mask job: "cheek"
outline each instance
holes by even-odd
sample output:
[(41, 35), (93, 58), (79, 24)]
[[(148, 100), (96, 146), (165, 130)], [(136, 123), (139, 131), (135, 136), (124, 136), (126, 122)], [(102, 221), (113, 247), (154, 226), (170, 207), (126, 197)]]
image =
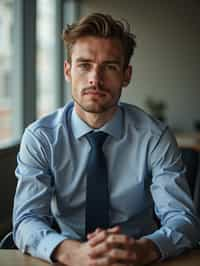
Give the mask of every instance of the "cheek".
[(72, 88), (75, 88), (76, 90), (80, 88), (81, 90), (81, 88), (86, 86), (87, 84), (87, 76), (79, 73), (75, 73), (77, 74), (73, 75), (71, 85), (72, 83)]
[(106, 87), (110, 87), (111, 89), (114, 88), (120, 88), (122, 85), (122, 79), (119, 74), (118, 76), (116, 75), (113, 76), (110, 76), (106, 77), (105, 75), (104, 82), (104, 83)]

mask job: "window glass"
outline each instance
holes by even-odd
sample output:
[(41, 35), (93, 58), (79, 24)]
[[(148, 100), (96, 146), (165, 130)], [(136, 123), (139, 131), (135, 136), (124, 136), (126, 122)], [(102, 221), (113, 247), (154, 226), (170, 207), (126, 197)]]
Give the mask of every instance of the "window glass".
[(36, 21), (37, 32), (36, 36), (37, 40), (37, 59), (36, 57), (37, 63), (36, 67), (37, 83), (37, 117), (40, 117), (52, 111), (56, 108), (56, 90), (57, 90), (55, 82), (55, 61), (56, 53), (54, 53), (55, 49), (55, 43), (56, 29), (55, 25), (56, 13), (55, 15), (56, 10), (55, 6), (57, 1), (53, 0), (38, 0), (37, 3), (37, 23)]
[(15, 132), (12, 127), (13, 124), (14, 108), (15, 101), (14, 103), (13, 85), (12, 87), (13, 81), (12, 79), (13, 75), (13, 59), (14, 51), (13, 42), (14, 20), (13, 12), (14, 10), (14, 0), (1, 0), (0, 3), (0, 145), (11, 141), (14, 137)]

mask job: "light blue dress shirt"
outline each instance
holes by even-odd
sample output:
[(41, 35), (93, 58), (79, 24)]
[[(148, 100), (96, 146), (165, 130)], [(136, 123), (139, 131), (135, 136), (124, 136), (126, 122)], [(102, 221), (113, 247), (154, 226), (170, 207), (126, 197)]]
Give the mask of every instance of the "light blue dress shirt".
[[(152, 240), (158, 247), (163, 258), (179, 254), (185, 249), (196, 245), (200, 238), (200, 229), (185, 177), (185, 171), (177, 145), (167, 126), (154, 120), (137, 107), (121, 103), (113, 119), (104, 125), (100, 130), (109, 134), (103, 147), (108, 164), (110, 200), (110, 226), (120, 225), (123, 233), (138, 238), (143, 236)], [(16, 244), (22, 251), (51, 262), (51, 255), (56, 246), (65, 239), (76, 239), (82, 241), (84, 237), (85, 227), (86, 167), (90, 150), (90, 146), (85, 136), (91, 129), (86, 123), (79, 118), (73, 107), (73, 102), (55, 112), (33, 123), (26, 129), (22, 139), (16, 172), (18, 183), (14, 203), (13, 223), (14, 227), (14, 237)], [(60, 227), (61, 234), (50, 228), (54, 218)], [(154, 216), (154, 211), (160, 220), (161, 227), (157, 228)]]

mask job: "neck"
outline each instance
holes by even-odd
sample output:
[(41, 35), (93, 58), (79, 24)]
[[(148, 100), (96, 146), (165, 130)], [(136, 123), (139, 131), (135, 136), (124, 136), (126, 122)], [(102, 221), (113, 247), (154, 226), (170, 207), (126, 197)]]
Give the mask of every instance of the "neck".
[(100, 128), (109, 121), (110, 121), (117, 110), (118, 108), (117, 106), (113, 107), (112, 110), (107, 111), (100, 113), (95, 113), (87, 112), (81, 109), (81, 111), (78, 107), (77, 109), (77, 105), (75, 103), (75, 110), (78, 116), (86, 123), (92, 128), (96, 129)]

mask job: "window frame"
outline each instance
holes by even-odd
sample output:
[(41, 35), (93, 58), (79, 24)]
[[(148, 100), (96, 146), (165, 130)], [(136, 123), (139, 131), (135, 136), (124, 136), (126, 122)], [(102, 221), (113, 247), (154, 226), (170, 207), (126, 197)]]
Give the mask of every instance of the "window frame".
[[(37, 1), (33, 0), (14, 0), (14, 19), (15, 23), (14, 38), (15, 41), (14, 46), (13, 73), (12, 96), (15, 103), (13, 107), (14, 109), (12, 120), (13, 130), (14, 134), (11, 140), (5, 143), (0, 143), (0, 147), (8, 147), (15, 143), (20, 142), (20, 139), (25, 128), (36, 119), (37, 115), (36, 105), (37, 97), (36, 68), (36, 21), (37, 17), (36, 10)], [(63, 61), (64, 63), (65, 54), (62, 39), (57, 37), (55, 50), (56, 56), (55, 65), (55, 69), (57, 69), (55, 77), (56, 91), (56, 108), (61, 106), (71, 99), (71, 95), (69, 87), (64, 78)], [(72, 22), (78, 18), (80, 14), (80, 1), (74, 0), (57, 0), (56, 3), (56, 19), (55, 17), (56, 32), (60, 33), (60, 37), (65, 24)]]

